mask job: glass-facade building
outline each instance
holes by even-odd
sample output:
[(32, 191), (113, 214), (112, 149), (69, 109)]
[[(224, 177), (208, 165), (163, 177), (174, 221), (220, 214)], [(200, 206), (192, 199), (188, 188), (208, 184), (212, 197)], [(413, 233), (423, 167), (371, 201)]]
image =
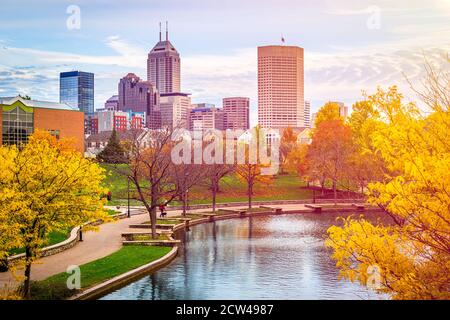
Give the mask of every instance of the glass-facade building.
[(60, 103), (65, 103), (78, 109), (88, 115), (94, 113), (94, 74), (80, 71), (72, 71), (68, 72), (64, 72), (60, 73)]
[(15, 145), (19, 146), (24, 143), (28, 143), (28, 137), (33, 133), (34, 129), (34, 124), (33, 109), (25, 106), (20, 106), (15, 105), (11, 106), (4, 106), (2, 112), (1, 119), (2, 117), (2, 143), (6, 145)]

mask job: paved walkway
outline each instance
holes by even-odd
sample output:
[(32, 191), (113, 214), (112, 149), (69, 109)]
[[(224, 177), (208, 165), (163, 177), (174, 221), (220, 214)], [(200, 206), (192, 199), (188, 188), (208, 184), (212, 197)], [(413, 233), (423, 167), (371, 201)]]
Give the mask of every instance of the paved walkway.
[[(32, 280), (42, 280), (52, 275), (66, 271), (70, 265), (81, 265), (98, 259), (106, 256), (120, 249), (122, 245), (122, 239), (121, 234), (125, 232), (136, 231), (136, 229), (130, 229), (128, 225), (144, 222), (150, 220), (144, 208), (133, 207), (131, 213), (131, 217), (100, 225), (98, 231), (91, 231), (83, 233), (83, 241), (78, 243), (72, 248), (57, 254), (42, 258), (33, 265), (31, 276)], [(14, 285), (15, 281), (10, 272), (0, 273), (0, 287)], [(304, 204), (289, 204), (287, 205), (279, 205), (275, 206), (286, 210), (299, 210), (306, 209)], [(181, 215), (181, 210), (168, 211), (167, 217), (177, 216)], [(197, 209), (195, 210), (189, 210), (188, 213), (204, 212), (208, 209)], [(225, 209), (246, 209), (245, 205), (236, 207), (228, 207)], [(118, 210), (122, 212), (126, 212), (126, 207), (122, 207)], [(18, 270), (17, 274), (24, 274)], [(109, 208), (117, 210), (114, 206)]]

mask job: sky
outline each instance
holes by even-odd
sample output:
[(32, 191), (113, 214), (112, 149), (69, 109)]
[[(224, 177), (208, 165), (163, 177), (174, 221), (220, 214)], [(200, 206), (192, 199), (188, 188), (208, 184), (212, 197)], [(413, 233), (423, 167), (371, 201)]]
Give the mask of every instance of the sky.
[(398, 85), (408, 100), (416, 100), (407, 80), (417, 83), (423, 77), (425, 59), (439, 68), (448, 68), (445, 58), (450, 53), (450, 0), (399, 0), (395, 1), (333, 0), (154, 0), (77, 0), (2, 0), (0, 17), (0, 96), (27, 94), (37, 100), (59, 101), (59, 73), (63, 71), (80, 70), (95, 73), (95, 106), (100, 109), (110, 96), (117, 93), (117, 85), (120, 78), (132, 71), (145, 80), (147, 54), (158, 40), (159, 22), (169, 21), (169, 39), (181, 54), (181, 91), (191, 93), (193, 103), (208, 102), (221, 106), (223, 97), (238, 96), (251, 97), (251, 124), (257, 124), (257, 46), (280, 43), (283, 35), (287, 44), (305, 48), (305, 98), (311, 101), (313, 113), (327, 101), (341, 101), (350, 106), (362, 97), (362, 92), (373, 93), (378, 86)]

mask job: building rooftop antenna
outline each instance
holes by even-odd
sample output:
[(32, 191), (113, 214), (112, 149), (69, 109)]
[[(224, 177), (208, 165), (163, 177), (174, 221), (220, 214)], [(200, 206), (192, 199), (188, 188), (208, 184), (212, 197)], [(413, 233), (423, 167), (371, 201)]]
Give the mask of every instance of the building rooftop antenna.
[(166, 41), (168, 41), (168, 21), (166, 21)]
[(159, 40), (161, 43), (162, 39), (162, 31), (161, 28), (162, 30), (161, 23), (161, 22), (159, 22)]

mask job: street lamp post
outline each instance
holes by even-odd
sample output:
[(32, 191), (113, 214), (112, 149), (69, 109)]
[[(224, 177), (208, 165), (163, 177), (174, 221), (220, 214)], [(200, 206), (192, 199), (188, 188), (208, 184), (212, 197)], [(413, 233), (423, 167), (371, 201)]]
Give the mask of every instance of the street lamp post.
[(127, 204), (127, 215), (129, 219), (131, 217), (130, 208), (130, 180), (131, 179), (127, 178), (128, 191)]

